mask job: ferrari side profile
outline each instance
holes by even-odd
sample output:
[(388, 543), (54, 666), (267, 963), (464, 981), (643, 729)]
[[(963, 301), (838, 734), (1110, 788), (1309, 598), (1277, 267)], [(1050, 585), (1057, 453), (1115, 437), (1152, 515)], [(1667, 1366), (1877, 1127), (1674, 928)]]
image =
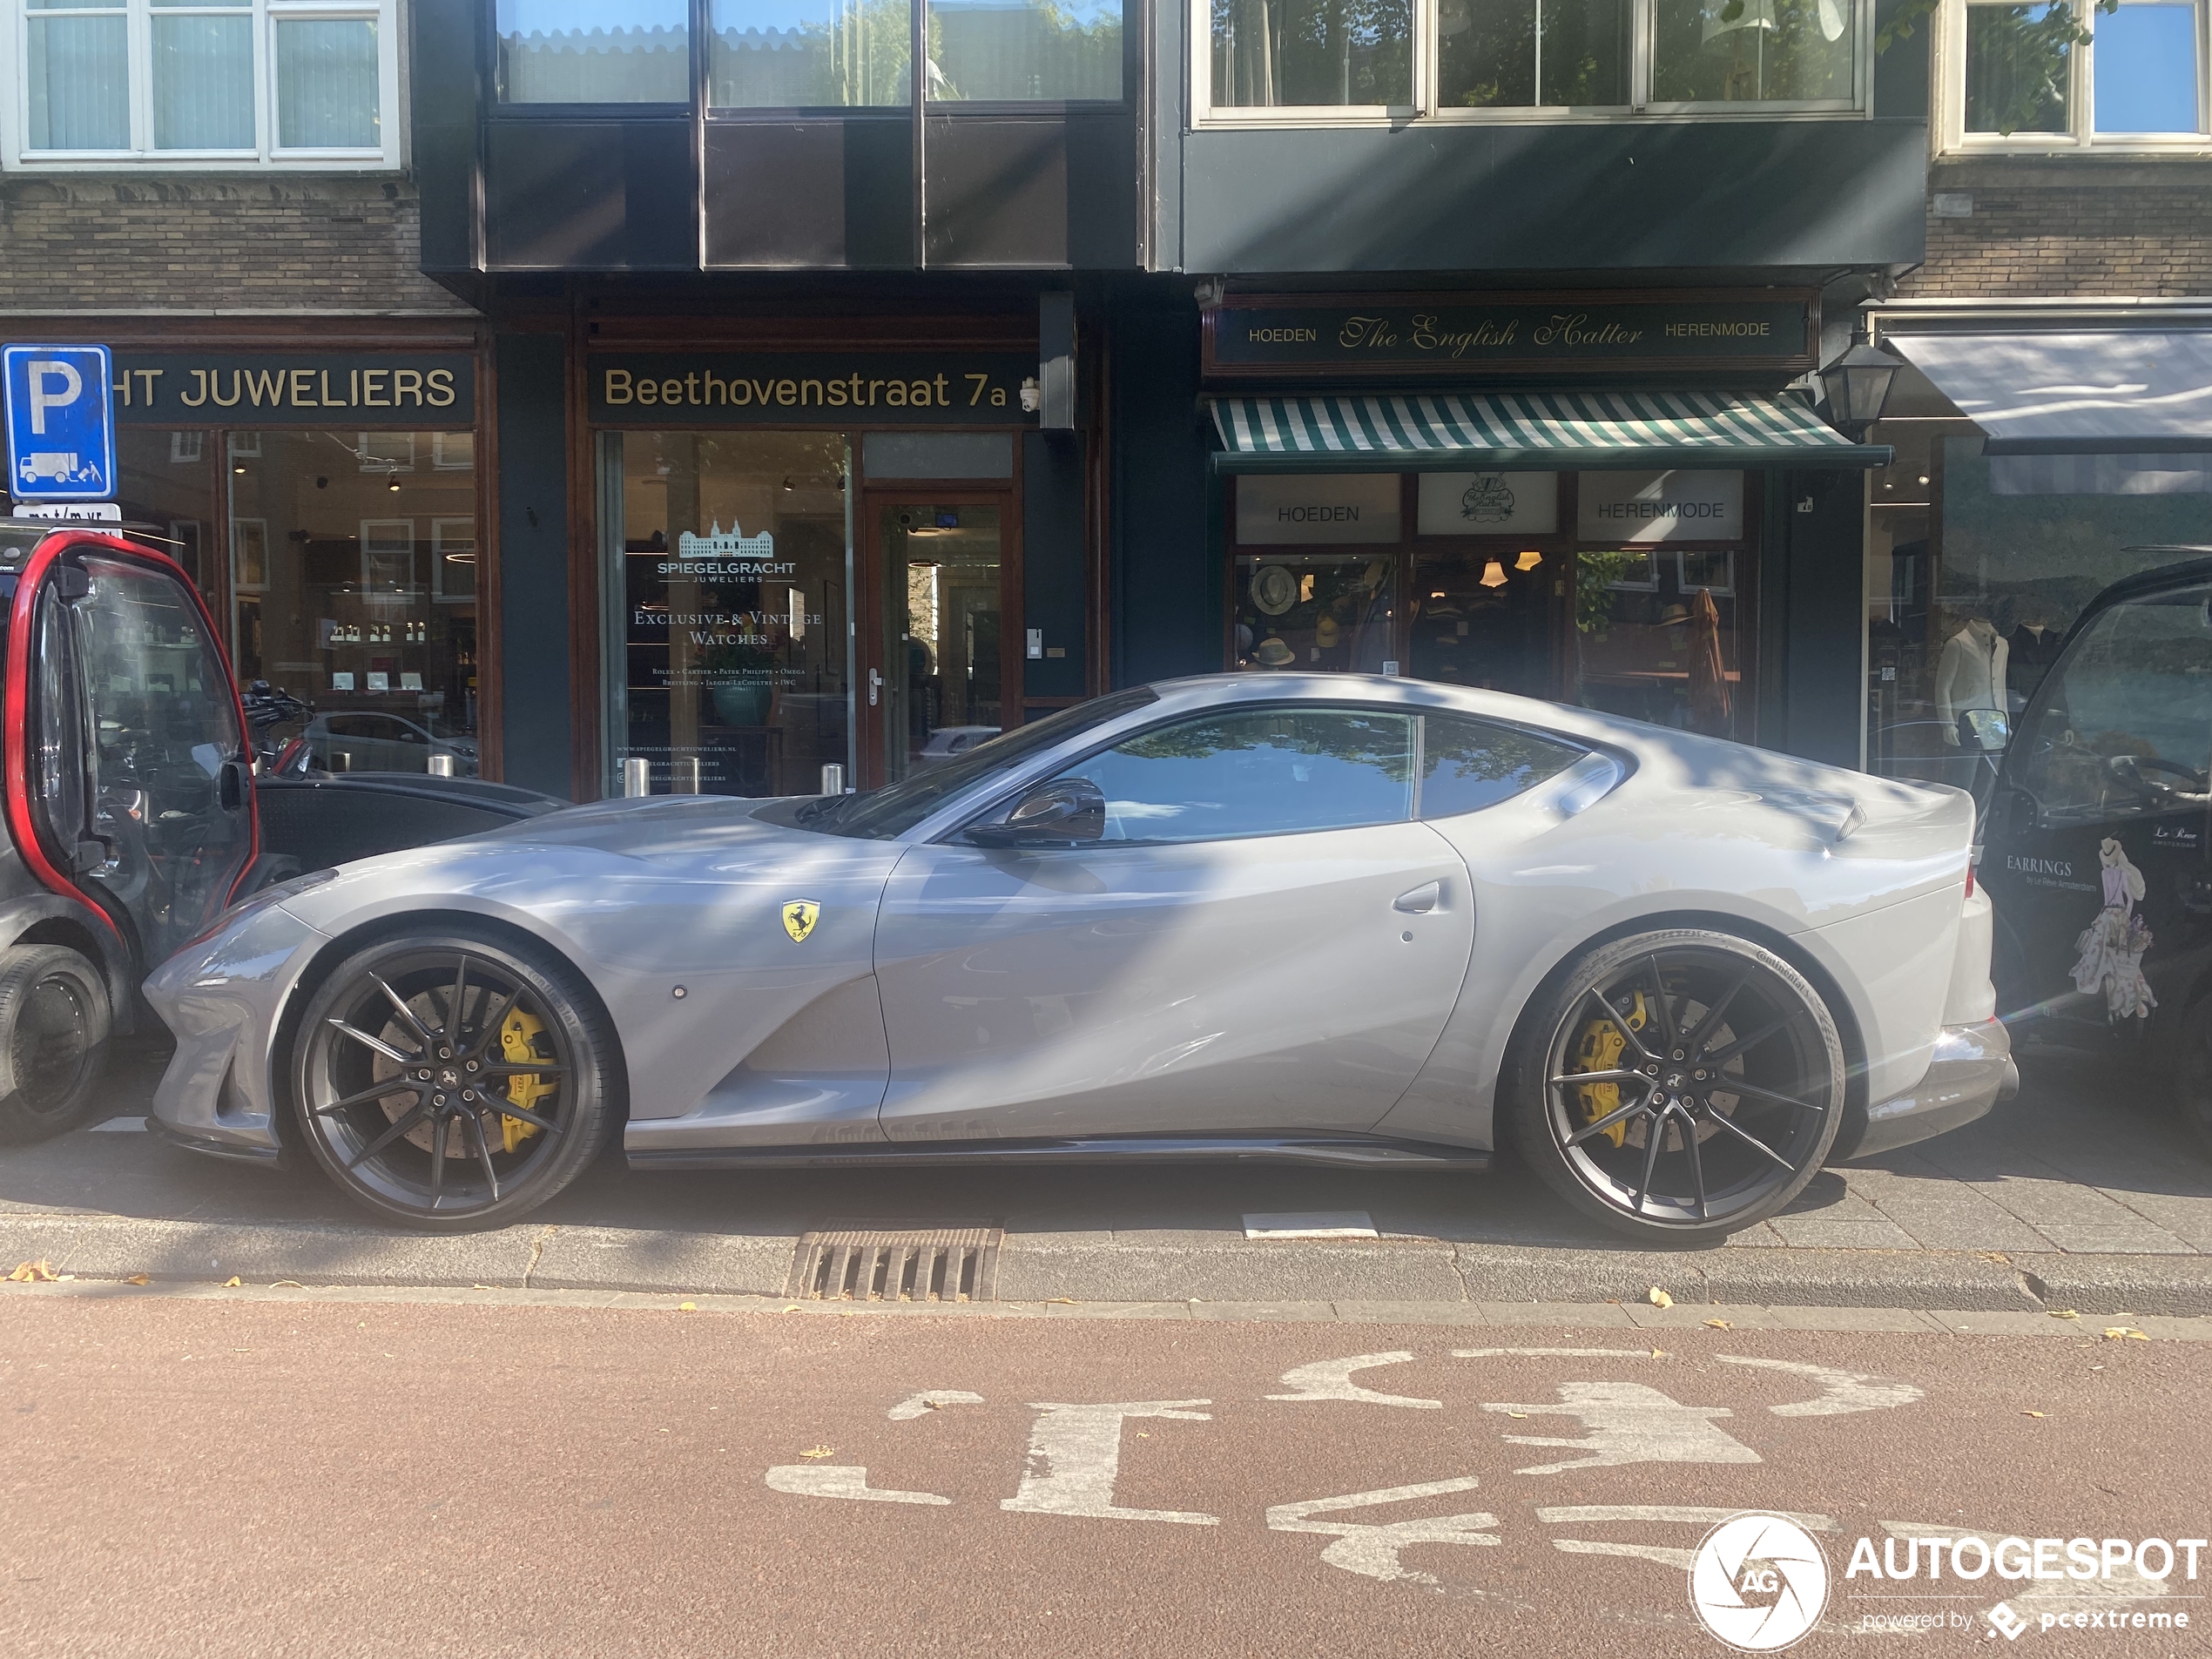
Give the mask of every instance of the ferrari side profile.
[(1366, 1168), (1484, 1170), (1502, 1146), (1582, 1212), (1643, 1238), (1717, 1238), (1781, 1210), (1824, 1163), (1905, 1145), (1982, 1116), (2016, 1081), (1990, 981), (1991, 908), (1972, 881), (1970, 798), (1552, 704), (1398, 678), (1288, 674), (1195, 678), (1116, 692), (1019, 727), (871, 793), (770, 800), (695, 796), (608, 801), (307, 875), (259, 893), (152, 974), (146, 995), (178, 1038), (154, 1120), (175, 1141), (233, 1158), (310, 1155), (349, 1196), (383, 1217), (438, 1231), (502, 1224), (557, 1194), (617, 1132), (634, 1168), (1257, 1158)]

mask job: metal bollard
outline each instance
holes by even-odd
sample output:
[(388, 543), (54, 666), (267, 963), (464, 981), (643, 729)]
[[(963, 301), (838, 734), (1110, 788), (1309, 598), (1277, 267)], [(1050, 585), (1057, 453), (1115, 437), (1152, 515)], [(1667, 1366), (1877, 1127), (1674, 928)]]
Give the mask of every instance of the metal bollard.
[(675, 759), (671, 763), (671, 792), (696, 795), (701, 792), (701, 759), (695, 755)]
[(623, 763), (624, 792), (624, 798), (640, 798), (649, 796), (651, 792), (651, 762), (646, 757), (629, 757)]
[(840, 795), (845, 792), (845, 765), (841, 763), (827, 763), (821, 765), (819, 793), (824, 796)]
[(428, 773), (432, 776), (445, 778), (452, 778), (457, 775), (455, 757), (448, 752), (428, 756), (426, 764)]

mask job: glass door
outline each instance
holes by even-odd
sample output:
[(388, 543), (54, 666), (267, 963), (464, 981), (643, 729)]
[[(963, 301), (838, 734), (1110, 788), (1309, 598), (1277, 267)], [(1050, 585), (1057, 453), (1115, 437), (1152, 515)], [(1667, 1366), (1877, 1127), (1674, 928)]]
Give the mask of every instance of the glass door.
[(956, 755), (1019, 722), (1019, 664), (1003, 624), (1009, 610), (1004, 593), (1010, 561), (1005, 543), (1006, 511), (998, 502), (875, 499), (873, 502), (879, 585), (873, 658), (866, 674), (870, 729), (869, 785), (893, 782)]

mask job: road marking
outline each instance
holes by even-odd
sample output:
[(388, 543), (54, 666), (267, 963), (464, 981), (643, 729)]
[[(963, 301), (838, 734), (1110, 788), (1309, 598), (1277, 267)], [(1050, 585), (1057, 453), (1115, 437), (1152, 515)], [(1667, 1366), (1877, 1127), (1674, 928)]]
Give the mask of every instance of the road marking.
[(1760, 1357), (1714, 1355), (1720, 1362), (1774, 1370), (1807, 1378), (1821, 1384), (1824, 1392), (1817, 1399), (1768, 1407), (1773, 1414), (1787, 1417), (1828, 1416), (1900, 1407), (1923, 1399), (1925, 1393), (1917, 1386), (1867, 1374), (1849, 1372), (1804, 1362)]
[(1586, 1451), (1586, 1457), (1519, 1469), (1525, 1475), (1553, 1474), (1575, 1469), (1645, 1462), (1737, 1464), (1762, 1462), (1761, 1455), (1713, 1426), (1711, 1420), (1733, 1416), (1729, 1407), (1685, 1406), (1658, 1390), (1634, 1383), (1569, 1382), (1556, 1386), (1562, 1405), (1484, 1403), (1484, 1411), (1528, 1416), (1574, 1416), (1592, 1432), (1582, 1440), (1507, 1434), (1507, 1443)]
[(1129, 1508), (1113, 1502), (1123, 1419), (1135, 1417), (1210, 1422), (1211, 1414), (1187, 1408), (1211, 1405), (1209, 1399), (1172, 1401), (1073, 1404), (1032, 1402), (1038, 1415), (1033, 1426), (1026, 1467), (1016, 1495), (1001, 1502), (1003, 1510), (1211, 1526), (1218, 1524), (1219, 1517), (1202, 1513)]
[[(1711, 1527), (1741, 1512), (1731, 1508), (1673, 1505), (1578, 1505), (1538, 1507), (1535, 1518), (1545, 1525), (1623, 1521), (1657, 1521)], [(1693, 1565), (1694, 1548), (1568, 1538), (1552, 1539), (1553, 1548), (1568, 1554), (1639, 1559), (1684, 1572)], [(1839, 1527), (1834, 1517), (1816, 1514), (1796, 1514), (1775, 1511), (1810, 1531), (1835, 1532)]]
[(1273, 1506), (1266, 1513), (1270, 1530), (1326, 1534), (1338, 1540), (1325, 1549), (1320, 1559), (1333, 1567), (1386, 1581), (1400, 1581), (1437, 1586), (1434, 1576), (1401, 1565), (1400, 1552), (1417, 1544), (1447, 1543), (1466, 1546), (1498, 1546), (1502, 1541), (1497, 1534), (1479, 1529), (1499, 1526), (1497, 1515), (1480, 1512), (1383, 1524), (1312, 1521), (1314, 1514), (1389, 1504), (1475, 1488), (1479, 1477), (1467, 1476), (1341, 1496)]
[(1400, 1396), (1372, 1391), (1350, 1380), (1352, 1372), (1379, 1366), (1410, 1362), (1415, 1356), (1408, 1351), (1393, 1351), (1315, 1362), (1296, 1367), (1284, 1373), (1279, 1381), (1295, 1392), (1266, 1396), (1273, 1401), (1339, 1400), (1423, 1409), (1442, 1409), (1441, 1400)]
[(794, 1495), (908, 1504), (950, 1505), (950, 1498), (926, 1493), (869, 1488), (866, 1484), (867, 1471), (864, 1466), (776, 1466), (766, 1470), (766, 1484), (774, 1490)]
[(1242, 1217), (1247, 1239), (1290, 1238), (1376, 1238), (1379, 1236), (1369, 1213), (1354, 1211), (1250, 1213)]
[(1453, 1357), (1469, 1359), (1500, 1357), (1578, 1358), (1623, 1358), (1647, 1360), (1659, 1357), (1654, 1351), (1648, 1349), (1629, 1350), (1552, 1347), (1501, 1347), (1453, 1350)]
[(892, 1421), (908, 1420), (926, 1415), (932, 1411), (957, 1404), (984, 1403), (984, 1396), (964, 1391), (929, 1391), (914, 1394), (888, 1409), (887, 1415)]
[(118, 1116), (88, 1126), (88, 1132), (146, 1132), (148, 1126), (146, 1116)]

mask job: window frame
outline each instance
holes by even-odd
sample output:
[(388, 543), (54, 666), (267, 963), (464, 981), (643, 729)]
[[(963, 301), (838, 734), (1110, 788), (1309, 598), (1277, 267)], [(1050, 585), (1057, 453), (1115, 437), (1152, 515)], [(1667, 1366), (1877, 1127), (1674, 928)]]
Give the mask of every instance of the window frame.
[(2067, 82), (2067, 129), (2064, 132), (1971, 133), (1965, 129), (1967, 11), (1971, 0), (1940, 0), (1935, 65), (1939, 153), (1955, 156), (2034, 156), (2104, 154), (2134, 156), (2212, 153), (2212, 0), (2188, 0), (2195, 12), (2199, 129), (2194, 133), (2099, 133), (2095, 127), (2094, 36), (2099, 17), (2093, 0), (2060, 0), (2092, 33), (2092, 40), (2073, 49)]
[[(10, 171), (53, 172), (293, 170), (322, 172), (394, 172), (406, 165), (406, 124), (403, 107), (401, 0), (210, 0), (184, 7), (155, 7), (147, 0), (115, 0), (105, 9), (125, 12), (130, 145), (121, 149), (38, 150), (30, 145), (30, 32), (33, 17), (83, 16), (73, 10), (36, 12), (30, 0), (0, 0), (0, 164)], [(186, 17), (226, 11), (251, 17), (255, 142), (250, 148), (157, 149), (153, 144), (152, 24), (156, 15)], [(285, 22), (299, 20), (373, 20), (377, 30), (378, 113), (382, 141), (377, 147), (285, 147), (279, 144), (276, 31)]]
[(1190, 36), (1189, 69), (1192, 129), (1390, 126), (1417, 120), (1449, 125), (1580, 125), (1636, 120), (1784, 119), (1871, 119), (1872, 114), (1874, 0), (1853, 0), (1853, 93), (1848, 100), (1654, 102), (1650, 96), (1656, 51), (1656, 0), (1629, 0), (1629, 103), (1592, 106), (1460, 107), (1440, 103), (1439, 0), (1410, 0), (1413, 15), (1412, 56), (1413, 103), (1408, 105), (1356, 105), (1217, 106), (1211, 102), (1212, 42), (1210, 0), (1190, 0), (1185, 13)]

